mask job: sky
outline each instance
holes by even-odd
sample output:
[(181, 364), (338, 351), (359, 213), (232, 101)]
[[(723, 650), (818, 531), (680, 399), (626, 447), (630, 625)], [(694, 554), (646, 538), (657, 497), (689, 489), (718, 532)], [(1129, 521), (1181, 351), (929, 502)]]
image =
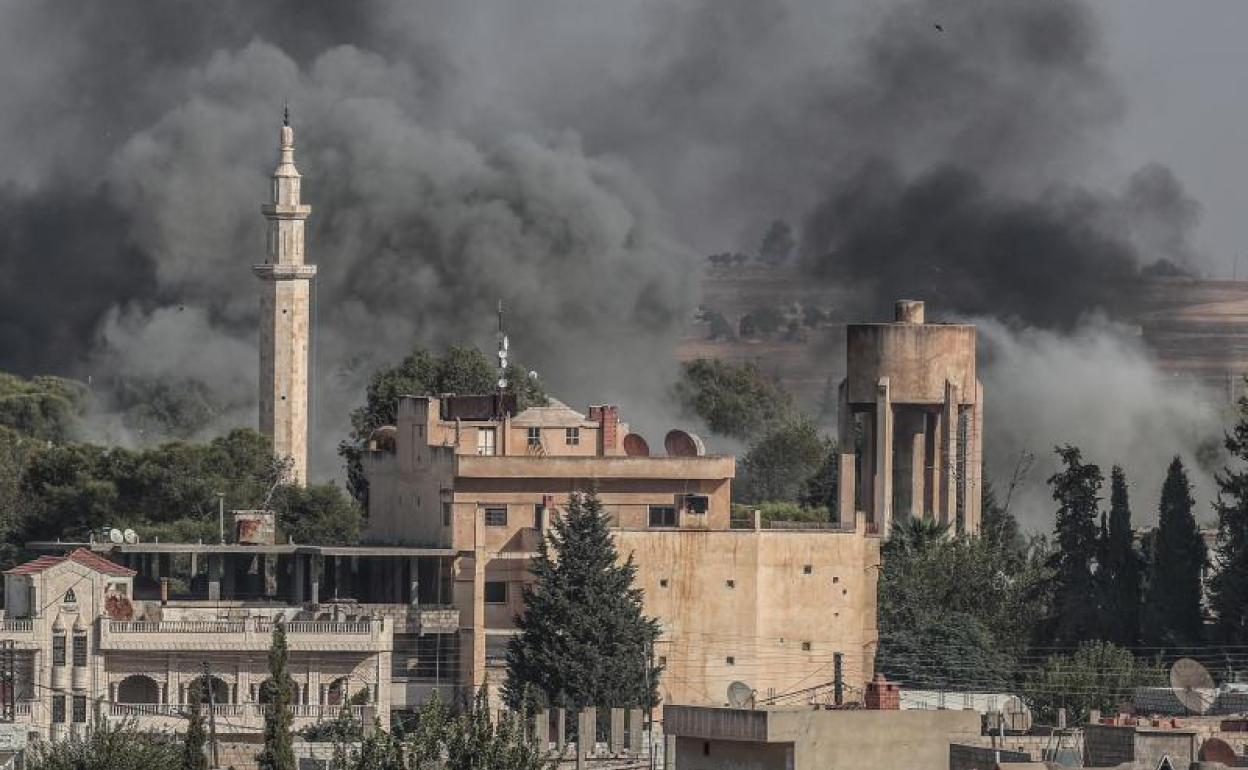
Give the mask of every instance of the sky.
[[(852, 285), (862, 317), (878, 317), (900, 293), (926, 297), (940, 314), (983, 321), (986, 381), (1005, 399), (989, 397), (989, 451), (998, 470), (1022, 447), (1047, 457), (1054, 443), (1085, 443), (1094, 462), (1126, 464), (1146, 499), (1155, 496), (1169, 451), (1190, 459), (1203, 505), (1210, 495), (1212, 466), (1197, 462), (1220, 423), (1192, 389), (1159, 376), (1131, 332), (1104, 318), (1104, 309), (1142, 267), (1164, 258), (1212, 276), (1230, 276), (1239, 250), (1244, 154), (1237, 152), (1246, 111), (1237, 91), (1248, 57), (1240, 40), (1248, 3), (1206, 0), (1194, 6), (1141, 0), (483, 0), (304, 0), (80, 4), (64, 0), (0, 0), (0, 370), (90, 377), (102, 404), (95, 435), (109, 441), (140, 442), (115, 416), (158, 386), (198, 394), (215, 410), (205, 432), (255, 423), (256, 286), (247, 266), (262, 259), (262, 198), (274, 163), (281, 104), (290, 99), (309, 220), (308, 259), (318, 265), (312, 473), (331, 478), (341, 470), (335, 452), (369, 372), (417, 345), (492, 344), (496, 302), (506, 301), (515, 357), (568, 403), (619, 401), (632, 422), (653, 432), (677, 420), (669, 389), (678, 371), (673, 347), (699, 302), (699, 277), (707, 253), (752, 248), (773, 217), (790, 219), (801, 237), (799, 268), (814, 281)], [(1042, 526), (1046, 513), (1041, 466), (1024, 517)], [(1085, 416), (1113, 412), (1102, 426)]]

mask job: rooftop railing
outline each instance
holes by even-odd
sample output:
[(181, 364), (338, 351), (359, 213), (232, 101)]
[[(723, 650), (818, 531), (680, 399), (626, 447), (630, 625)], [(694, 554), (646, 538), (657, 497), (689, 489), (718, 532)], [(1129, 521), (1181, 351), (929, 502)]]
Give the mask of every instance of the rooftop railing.
[[(244, 620), (215, 620), (121, 621), (104, 618), (102, 622), (110, 633), (121, 634), (241, 634), (249, 632), (271, 634), (276, 622), (269, 618), (255, 617)], [(289, 621), (282, 624), (287, 634), (358, 635), (370, 635), (380, 623), (375, 619), (346, 621)]]

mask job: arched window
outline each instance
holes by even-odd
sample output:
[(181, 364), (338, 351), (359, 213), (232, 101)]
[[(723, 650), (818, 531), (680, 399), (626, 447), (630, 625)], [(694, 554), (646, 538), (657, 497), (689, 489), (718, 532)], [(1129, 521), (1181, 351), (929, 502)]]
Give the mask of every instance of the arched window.
[(332, 706), (343, 706), (347, 701), (347, 697), (348, 681), (346, 677), (340, 677), (332, 682), (326, 692), (326, 704)]
[(124, 704), (155, 704), (159, 702), (160, 686), (153, 678), (145, 675), (132, 675), (122, 680), (118, 685), (116, 697), (118, 702)]
[(71, 588), (66, 591), (63, 599), (63, 603), (68, 604), (77, 604), (76, 596), (72, 588)]
[[(211, 678), (212, 696), (214, 705), (230, 703), (230, 686), (223, 680), (215, 676)], [(186, 696), (189, 704), (195, 684), (199, 684), (201, 703), (208, 703), (208, 691), (204, 684), (204, 677), (201, 675), (193, 680), (187, 687)]]

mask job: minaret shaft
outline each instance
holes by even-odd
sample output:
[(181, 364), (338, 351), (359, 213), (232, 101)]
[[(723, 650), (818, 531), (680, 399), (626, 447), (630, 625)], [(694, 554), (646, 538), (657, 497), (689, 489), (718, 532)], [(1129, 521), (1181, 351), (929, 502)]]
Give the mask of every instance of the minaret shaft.
[(316, 267), (304, 263), (304, 225), (311, 208), (300, 201), (300, 176), (294, 164), (293, 132), (287, 124), (281, 130), (279, 163), (272, 177), (271, 202), (261, 207), (267, 222), (265, 264), (253, 265), (253, 271), (263, 282), (260, 299), (261, 322), (259, 340), (259, 430), (272, 438), (276, 456), (291, 461), (291, 481), (302, 485), (307, 479), (308, 357), (310, 333), (310, 281), (315, 277)]

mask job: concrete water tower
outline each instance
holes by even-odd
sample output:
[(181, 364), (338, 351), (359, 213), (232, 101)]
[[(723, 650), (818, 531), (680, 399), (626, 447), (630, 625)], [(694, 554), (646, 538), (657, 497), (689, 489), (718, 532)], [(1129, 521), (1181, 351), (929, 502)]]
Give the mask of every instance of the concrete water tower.
[(968, 324), (926, 323), (923, 301), (898, 300), (893, 322), (852, 324), (847, 327), (847, 375), (839, 390), (840, 492), (840, 519), (848, 523), (851, 514), (862, 513), (871, 527), (886, 537), (895, 519), (931, 517), (959, 532), (976, 533), (980, 527), (983, 401), (983, 388), (976, 375), (976, 327)]

